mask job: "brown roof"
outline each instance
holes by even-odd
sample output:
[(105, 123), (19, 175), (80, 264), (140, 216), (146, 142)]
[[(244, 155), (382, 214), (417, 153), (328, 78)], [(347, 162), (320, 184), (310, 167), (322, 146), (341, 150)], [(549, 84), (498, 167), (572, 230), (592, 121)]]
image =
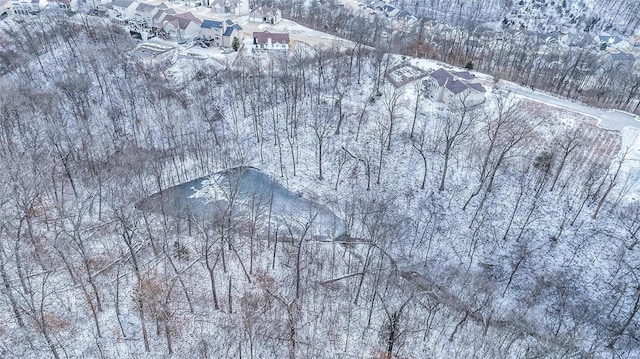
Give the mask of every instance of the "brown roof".
[(272, 43), (289, 44), (290, 41), (289, 34), (285, 33), (273, 33), (266, 31), (262, 32), (253, 32), (253, 37), (257, 44), (267, 44), (270, 38)]
[(167, 23), (171, 23), (175, 28), (186, 29), (188, 25), (192, 22), (199, 26), (202, 22), (192, 14), (189, 12), (185, 13), (165, 16), (163, 20), (163, 25)]

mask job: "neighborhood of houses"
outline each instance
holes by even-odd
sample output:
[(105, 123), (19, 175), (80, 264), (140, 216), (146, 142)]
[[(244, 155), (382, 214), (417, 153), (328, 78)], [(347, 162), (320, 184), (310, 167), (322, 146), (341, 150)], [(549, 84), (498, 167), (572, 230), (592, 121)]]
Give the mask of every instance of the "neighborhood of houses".
[[(34, 15), (45, 9), (53, 8), (74, 11), (85, 11), (92, 15), (108, 17), (113, 21), (126, 26), (132, 34), (143, 40), (156, 36), (165, 39), (186, 43), (196, 40), (203, 46), (211, 46), (237, 49), (247, 40), (254, 50), (289, 50), (293, 44), (288, 34), (272, 31), (246, 31), (238, 20), (256, 24), (276, 25), (282, 21), (282, 14), (279, 9), (270, 7), (250, 7), (249, 0), (186, 0), (176, 1), (154, 0), (0, 0), (0, 16), (15, 15)], [(534, 38), (542, 47), (538, 48), (547, 61), (554, 61), (554, 51), (543, 50), (556, 47), (577, 47), (590, 48), (600, 53), (606, 63), (614, 65), (633, 65), (640, 52), (640, 36), (626, 39), (611, 35), (592, 36), (586, 33), (562, 33), (558, 32), (540, 33), (527, 30), (514, 30), (508, 28), (497, 30), (482, 25), (476, 27), (463, 43), (470, 50), (481, 47), (489, 41), (499, 41), (504, 38)], [(429, 33), (455, 31), (452, 27), (427, 19), (417, 17), (393, 0), (360, 0), (359, 9), (366, 16), (385, 17), (392, 25), (393, 31), (415, 31), (418, 27)], [(337, 0), (318, 0), (322, 4), (332, 7), (345, 6)], [(381, 36), (386, 36), (387, 32), (383, 31)]]
[(278, 8), (262, 7), (250, 8), (248, 0), (187, 0), (183, 2), (166, 2), (159, 0), (24, 0), (7, 1), (0, 0), (0, 15), (35, 15), (45, 9), (60, 9), (74, 11), (85, 9), (90, 15), (107, 17), (116, 23), (126, 26), (133, 35), (143, 40), (156, 36), (166, 40), (173, 40), (184, 43), (196, 40), (202, 47), (214, 46), (238, 50), (247, 36), (251, 36), (254, 50), (288, 50), (291, 46), (289, 34), (265, 31), (257, 31), (247, 34), (241, 25), (233, 20), (242, 19), (253, 23), (275, 25), (282, 21), (282, 13)]
[[(632, 65), (640, 54), (640, 35), (625, 39), (618, 36), (603, 34), (595, 36), (584, 32), (578, 32), (574, 29), (566, 32), (537, 32), (529, 30), (505, 28), (498, 30), (479, 24), (465, 42), (465, 46), (469, 49), (481, 47), (483, 43), (494, 41), (500, 41), (506, 37), (515, 38), (534, 37), (545, 48), (562, 47), (578, 47), (590, 48), (600, 53), (605, 63), (616, 65)], [(376, 17), (383, 18), (389, 21), (394, 31), (419, 31), (420, 27), (427, 32), (447, 32), (456, 31), (454, 27), (436, 22), (431, 19), (417, 17), (404, 7), (406, 3), (400, 0), (359, 0), (360, 12)]]

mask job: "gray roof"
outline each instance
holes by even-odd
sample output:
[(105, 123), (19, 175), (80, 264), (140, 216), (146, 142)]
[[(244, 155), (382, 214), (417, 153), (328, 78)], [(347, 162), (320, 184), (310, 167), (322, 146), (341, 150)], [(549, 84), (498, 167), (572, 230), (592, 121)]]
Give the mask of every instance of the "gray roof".
[(635, 59), (634, 55), (620, 52), (621, 53), (613, 53), (609, 56), (611, 56), (611, 60), (616, 61), (622, 61), (627, 62), (625, 61), (633, 62), (636, 60)]
[(140, 3), (136, 8), (137, 11), (151, 12), (152, 10), (156, 9), (156, 6), (151, 4), (144, 3)]
[(165, 16), (162, 23), (163, 26), (168, 23), (172, 24), (175, 28), (186, 29), (190, 23), (194, 23), (199, 26), (202, 22), (192, 14), (189, 12), (185, 13)]
[(120, 7), (127, 8), (135, 1), (129, 0), (116, 0), (112, 1), (112, 6), (116, 6)]
[(617, 44), (622, 41), (622, 39), (616, 36), (601, 35), (599, 38), (600, 41), (603, 42), (611, 44)]
[(554, 33), (538, 33), (537, 36), (540, 40), (547, 42), (552, 42), (557, 41), (559, 37), (558, 33), (552, 32)]
[(475, 78), (475, 76), (467, 71), (460, 71), (458, 72), (452, 72), (453, 75), (459, 78), (467, 80), (470, 80)]
[(153, 21), (155, 22), (160, 21), (161, 18), (162, 20), (163, 15), (175, 15), (176, 13), (177, 12), (173, 9), (166, 9), (160, 11), (153, 16)]
[(471, 83), (470, 82), (469, 87), (479, 92), (486, 92), (486, 89), (479, 83)]
[(447, 82), (446, 87), (451, 93), (456, 94), (462, 93), (464, 91), (469, 87), (466, 84), (459, 80), (455, 80), (453, 77), (451, 80)]
[(475, 76), (467, 71), (459, 71), (450, 73), (442, 68), (440, 68), (429, 75), (436, 80), (439, 86), (445, 86), (452, 94), (459, 94), (468, 89), (472, 89), (479, 92), (486, 92), (486, 89), (479, 83), (470, 83), (465, 80), (471, 80), (475, 78)]
[(430, 76), (436, 80), (439, 86), (444, 86), (447, 81), (451, 76), (447, 71), (441, 68), (431, 73)]
[(412, 14), (405, 10), (401, 10), (396, 16), (396, 18), (403, 18), (407, 19), (411, 17), (412, 15)]

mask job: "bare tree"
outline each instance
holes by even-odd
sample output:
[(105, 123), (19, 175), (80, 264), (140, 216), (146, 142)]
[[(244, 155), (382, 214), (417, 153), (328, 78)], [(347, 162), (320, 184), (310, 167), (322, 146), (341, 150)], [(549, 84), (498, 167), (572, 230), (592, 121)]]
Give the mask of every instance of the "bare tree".
[(582, 143), (581, 135), (578, 129), (576, 129), (568, 133), (564, 133), (560, 138), (555, 138), (561, 151), (561, 155), (560, 162), (557, 169), (552, 182), (550, 189), (550, 191), (553, 191), (567, 160), (574, 150), (578, 148)]
[(463, 210), (465, 210), (473, 198), (478, 195), (486, 183), (486, 191), (481, 201), (480, 208), (483, 204), (487, 194), (492, 192), (493, 186), (498, 172), (513, 151), (517, 149), (517, 146), (530, 137), (535, 129), (540, 123), (540, 121), (531, 123), (525, 119), (523, 115), (520, 111), (517, 103), (510, 103), (506, 100), (499, 99), (497, 103), (498, 116), (493, 120), (488, 121), (485, 128), (489, 142), (488, 146), (481, 165), (479, 183), (477, 190), (470, 196), (463, 206)]
[(314, 116), (313, 130), (315, 135), (317, 148), (318, 170), (318, 177), (320, 180), (324, 180), (323, 171), (323, 152), (325, 140), (329, 134), (330, 130), (330, 124), (324, 116)]
[[(629, 152), (629, 148), (621, 150), (614, 164), (608, 169), (607, 174), (603, 179), (603, 182), (599, 185), (602, 189), (606, 182), (608, 182), (604, 191), (600, 199), (592, 216), (593, 219), (597, 219), (598, 215), (608, 196), (616, 185), (618, 184), (619, 175), (623, 164)], [(613, 173), (610, 172), (613, 170)]]
[(394, 127), (394, 125), (398, 117), (398, 110), (405, 105), (402, 100), (402, 91), (398, 88), (394, 88), (392, 90), (388, 88), (384, 91), (383, 98), (383, 103), (389, 119), (388, 135), (387, 144), (387, 151), (390, 151)]
[(468, 96), (464, 96), (453, 100), (453, 109), (450, 113), (446, 113), (437, 115), (437, 121), (439, 122), (442, 139), (442, 151), (444, 159), (441, 178), (439, 187), (439, 191), (444, 191), (445, 187), (447, 174), (449, 167), (449, 162), (456, 149), (462, 142), (469, 129), (471, 128), (475, 121), (474, 114), (466, 102)]

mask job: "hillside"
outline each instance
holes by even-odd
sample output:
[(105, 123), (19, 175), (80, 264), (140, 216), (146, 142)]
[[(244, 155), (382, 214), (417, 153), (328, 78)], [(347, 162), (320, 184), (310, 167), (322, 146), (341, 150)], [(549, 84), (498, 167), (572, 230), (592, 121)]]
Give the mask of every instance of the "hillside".
[[(1, 210), (0, 227), (0, 356), (7, 358), (79, 357), (320, 358), (401, 358), (640, 357), (639, 290), (638, 128), (626, 127), (620, 131), (603, 129), (594, 118), (506, 91), (491, 77), (431, 61), (371, 50), (345, 51), (337, 46), (244, 56), (227, 62), (184, 56), (137, 56), (138, 44), (120, 28), (94, 17), (47, 15), (2, 23), (0, 117)], [(482, 101), (472, 106), (455, 97), (448, 104), (438, 100), (438, 88), (421, 82), (440, 67), (482, 86)], [(187, 197), (215, 207), (213, 215), (185, 216), (172, 199)], [(236, 185), (229, 173), (253, 179)], [(266, 200), (266, 188), (278, 188)]]
[(460, 24), (466, 22), (488, 23), (492, 22), (500, 26), (504, 26), (517, 30), (526, 30), (538, 32), (550, 32), (554, 31), (567, 32), (609, 32), (620, 35), (633, 35), (637, 32), (640, 21), (638, 15), (640, 8), (640, 4), (637, 0), (623, 1), (573, 0), (529, 0), (485, 1), (475, 0), (462, 2), (445, 0), (426, 1), (420, 0), (410, 1), (390, 1), (396, 6), (411, 11), (418, 17), (424, 16), (448, 24)]

